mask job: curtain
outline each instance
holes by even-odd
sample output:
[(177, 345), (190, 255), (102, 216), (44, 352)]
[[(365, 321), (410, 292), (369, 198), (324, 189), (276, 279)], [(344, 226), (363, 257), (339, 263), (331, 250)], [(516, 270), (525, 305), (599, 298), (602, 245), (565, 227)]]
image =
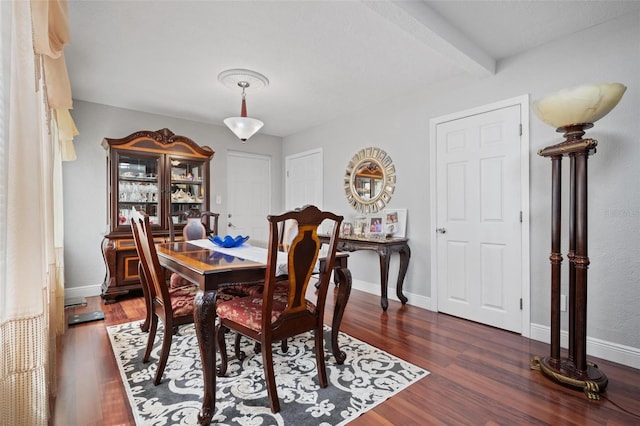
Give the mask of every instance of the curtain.
[[(68, 112), (71, 107), (71, 95), (62, 49), (68, 38), (65, 1), (16, 1), (0, 3), (0, 22), (2, 29), (2, 70), (0, 92), (2, 100), (0, 138), (0, 267), (0, 400), (0, 424), (23, 425), (47, 425), (50, 415), (50, 401), (55, 392), (56, 345), (64, 329), (64, 271), (62, 231), (62, 182), (61, 163), (64, 151), (69, 159), (76, 155), (69, 151), (69, 144), (77, 130)], [(67, 146), (63, 148), (61, 139), (66, 139)]]

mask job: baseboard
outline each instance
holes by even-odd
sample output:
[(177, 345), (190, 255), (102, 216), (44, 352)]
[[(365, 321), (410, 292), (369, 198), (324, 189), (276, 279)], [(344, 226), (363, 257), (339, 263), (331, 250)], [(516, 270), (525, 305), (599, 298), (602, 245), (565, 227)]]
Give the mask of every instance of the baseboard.
[[(634, 368), (640, 369), (640, 349), (602, 340), (597, 338), (587, 337), (587, 355), (603, 359), (614, 362)], [(530, 327), (532, 339), (550, 344), (550, 327), (538, 324), (531, 324)], [(560, 338), (562, 348), (568, 348), (568, 332), (561, 329)]]
[[(420, 295), (418, 295), (404, 291), (403, 293), (408, 299), (407, 304), (432, 311), (432, 302), (431, 298)], [(380, 296), (380, 285), (359, 280), (352, 280), (352, 289), (354, 289), (379, 296)], [(387, 291), (388, 299), (391, 300), (399, 301), (396, 295), (396, 291), (395, 287), (389, 287)]]
[(72, 298), (76, 298), (97, 296), (101, 295), (101, 285), (93, 285), (91, 286), (75, 287), (69, 288), (65, 288), (65, 298), (67, 299)]

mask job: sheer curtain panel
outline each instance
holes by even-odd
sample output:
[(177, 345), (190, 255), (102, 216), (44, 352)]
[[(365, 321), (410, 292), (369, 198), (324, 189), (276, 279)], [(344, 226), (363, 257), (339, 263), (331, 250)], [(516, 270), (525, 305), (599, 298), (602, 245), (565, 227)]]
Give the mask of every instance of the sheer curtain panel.
[[(62, 188), (61, 167), (62, 151), (60, 138), (77, 132), (75, 126), (62, 129), (56, 122), (58, 111), (71, 109), (71, 96), (62, 48), (69, 41), (65, 1), (0, 1), (0, 25), (2, 33), (2, 69), (0, 91), (2, 99), (0, 138), (0, 263), (0, 342), (3, 348), (0, 354), (0, 424), (23, 425), (47, 425), (50, 415), (50, 402), (55, 392), (56, 343), (64, 330), (64, 271), (62, 234)], [(48, 65), (51, 61), (59, 71), (50, 71)]]

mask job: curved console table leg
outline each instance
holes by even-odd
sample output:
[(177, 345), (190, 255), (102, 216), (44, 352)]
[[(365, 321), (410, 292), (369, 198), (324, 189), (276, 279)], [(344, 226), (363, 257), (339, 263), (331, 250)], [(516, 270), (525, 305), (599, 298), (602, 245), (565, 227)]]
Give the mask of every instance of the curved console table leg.
[(216, 344), (214, 327), (216, 312), (216, 302), (217, 290), (213, 290), (204, 292), (199, 290), (194, 300), (194, 323), (201, 355), (203, 374), (204, 393), (201, 411), (198, 415), (198, 425), (209, 425), (215, 411), (216, 375), (215, 365), (216, 359)]
[(346, 268), (343, 267), (334, 269), (334, 277), (339, 286), (337, 299), (335, 303), (332, 324), (331, 339), (332, 351), (336, 360), (336, 363), (340, 365), (343, 364), (346, 358), (346, 352), (339, 350), (338, 338), (341, 321), (349, 298), (352, 285), (352, 277), (350, 271)]
[(408, 244), (403, 246), (398, 250), (400, 258), (399, 272), (398, 277), (396, 289), (396, 294), (398, 298), (403, 304), (407, 303), (408, 299), (403, 293), (403, 285), (404, 281), (407, 271), (411, 255), (411, 252)]
[(380, 273), (381, 295), (381, 306), (384, 311), (386, 311), (388, 307), (388, 298), (387, 291), (388, 281), (388, 277), (390, 261), (390, 252), (386, 247), (382, 247), (377, 250), (379, 256), (380, 264)]

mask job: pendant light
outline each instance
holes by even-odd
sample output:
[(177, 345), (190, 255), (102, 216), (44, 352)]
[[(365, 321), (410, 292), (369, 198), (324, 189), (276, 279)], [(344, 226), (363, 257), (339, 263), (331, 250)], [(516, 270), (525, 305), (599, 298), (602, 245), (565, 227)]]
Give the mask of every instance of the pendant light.
[(251, 87), (257, 89), (268, 86), (269, 81), (266, 77), (253, 71), (242, 69), (232, 69), (221, 72), (218, 76), (218, 80), (227, 86), (232, 87), (236, 86), (242, 89), (241, 113), (239, 117), (230, 117), (224, 120), (225, 124), (243, 143), (263, 127), (264, 123), (257, 119), (247, 117), (246, 96), (246, 90)]

